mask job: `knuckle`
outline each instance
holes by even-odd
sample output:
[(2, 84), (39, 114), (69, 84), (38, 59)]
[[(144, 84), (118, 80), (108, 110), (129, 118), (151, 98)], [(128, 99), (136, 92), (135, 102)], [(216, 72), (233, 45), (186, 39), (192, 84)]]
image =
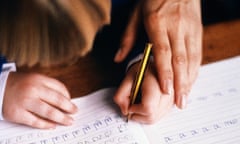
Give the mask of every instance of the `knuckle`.
[(187, 59), (185, 55), (183, 54), (177, 54), (179, 55), (174, 55), (173, 58), (173, 63), (179, 65), (187, 64), (186, 63)]
[(158, 54), (164, 54), (169, 53), (171, 49), (170, 48), (169, 44), (165, 43), (158, 43), (158, 45), (157, 43), (155, 47), (157, 47), (157, 50)]
[(33, 127), (41, 127), (42, 124), (41, 124), (40, 120), (36, 119), (29, 119), (25, 121), (27, 122), (26, 123)]
[(51, 108), (47, 108), (45, 111), (47, 118), (51, 118), (49, 119), (57, 117), (57, 114), (55, 109)]
[(200, 65), (201, 61), (201, 54), (197, 52), (192, 52), (189, 56), (189, 60), (195, 63), (199, 63)]
[(172, 69), (164, 69), (162, 72), (163, 76), (162, 79), (168, 79), (172, 80), (173, 78), (173, 73)]
[(54, 118), (56, 115), (56, 109), (55, 109), (52, 107), (45, 104), (40, 104), (39, 107), (41, 111), (42, 112), (40, 112), (42, 116), (46, 117), (48, 119)]
[(69, 100), (64, 96), (59, 93), (51, 91), (48, 91), (48, 95), (50, 95), (53, 102), (55, 104), (62, 108), (69, 109), (71, 108), (71, 105), (69, 101), (71, 100)]
[(144, 108), (143, 108), (146, 114), (147, 116), (148, 114), (148, 118), (153, 118), (155, 114), (155, 110), (157, 110), (152, 106), (146, 106), (145, 104)]
[(175, 21), (178, 22), (184, 20), (186, 18), (185, 13), (185, 9), (182, 4), (181, 2), (174, 2), (172, 6), (173, 8), (172, 15)]
[(156, 122), (157, 120), (157, 116), (155, 115), (149, 115), (146, 120), (146, 121), (148, 124), (152, 124)]
[(124, 102), (123, 98), (119, 96), (114, 96), (114, 98), (113, 99), (116, 104), (122, 105)]
[(46, 118), (53, 121), (62, 122), (66, 121), (67, 118), (60, 112), (57, 110), (53, 108), (46, 108), (44, 113), (45, 113)]
[(22, 100), (27, 100), (33, 96), (31, 95), (34, 95), (40, 92), (39, 91), (39, 90), (36, 86), (29, 83), (28, 83), (24, 85), (23, 85), (20, 87), (22, 91), (22, 92), (26, 92), (22, 94), (24, 95), (20, 95), (22, 96)]
[(164, 24), (165, 26), (165, 20), (163, 15), (161, 15), (163, 14), (157, 11), (152, 11), (154, 12), (149, 12), (149, 13), (145, 15), (144, 20), (145, 24), (150, 27), (159, 26), (160, 24), (161, 28)]
[(145, 17), (147, 22), (150, 23), (153, 21), (154, 21), (158, 20), (160, 16), (158, 12), (149, 12)]
[(66, 100), (64, 96), (57, 95), (56, 92), (54, 96), (53, 94), (54, 100), (54, 102), (55, 100), (57, 104), (61, 104), (66, 105), (67, 101), (66, 103)]
[(19, 114), (19, 110), (14, 108), (10, 109), (6, 109), (8, 110), (3, 109), (3, 117), (7, 120), (14, 121), (14, 120)]
[(46, 124), (41, 120), (37, 118), (33, 119), (32, 119), (26, 122), (32, 127), (43, 128), (47, 127), (46, 126)]

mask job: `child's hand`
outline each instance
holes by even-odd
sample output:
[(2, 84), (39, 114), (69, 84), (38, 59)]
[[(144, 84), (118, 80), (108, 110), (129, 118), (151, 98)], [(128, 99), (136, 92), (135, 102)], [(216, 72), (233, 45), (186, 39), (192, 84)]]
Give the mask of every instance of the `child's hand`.
[(148, 68), (146, 71), (142, 85), (141, 90), (142, 95), (141, 102), (140, 104), (135, 104), (130, 107), (129, 108), (130, 98), (131, 88), (133, 84), (138, 67), (139, 63), (135, 64), (131, 67), (122, 83), (116, 93), (114, 100), (116, 103), (120, 108), (123, 114), (123, 115), (127, 115), (128, 113), (132, 113), (132, 115), (131, 119), (142, 123), (149, 123), (147, 124), (153, 123), (157, 121), (165, 114), (171, 109), (174, 103), (174, 98), (173, 93), (170, 95), (163, 94), (156, 77), (156, 72), (152, 63), (149, 63)]
[(60, 82), (54, 79), (38, 74), (32, 74), (13, 72), (9, 74), (9, 75), (4, 96), (3, 105), (3, 117), (7, 120), (13, 122), (27, 125), (38, 128), (54, 128), (57, 124), (68, 125), (72, 124), (73, 120), (69, 115), (76, 112), (77, 108), (70, 100), (70, 95), (68, 91), (64, 85)]

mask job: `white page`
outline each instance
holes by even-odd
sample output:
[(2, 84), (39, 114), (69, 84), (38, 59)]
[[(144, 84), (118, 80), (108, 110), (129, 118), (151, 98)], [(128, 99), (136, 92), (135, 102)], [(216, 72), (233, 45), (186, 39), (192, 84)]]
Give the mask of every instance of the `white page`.
[(146, 131), (149, 138), (153, 144), (200, 144), (210, 144), (214, 143), (219, 144), (229, 144), (240, 143), (240, 57), (237, 57), (227, 60), (211, 64), (201, 67), (198, 79), (194, 85), (189, 97), (187, 108), (183, 110), (180, 110), (175, 107), (170, 114), (169, 114), (157, 123), (158, 124), (148, 126), (144, 126), (145, 131)]
[(128, 123), (125, 122), (125, 119), (121, 118), (119, 112), (115, 110), (118, 109), (113, 104), (112, 98), (115, 91), (115, 89), (111, 88), (98, 91), (90, 95), (73, 100), (78, 105), (79, 109), (78, 115), (74, 115), (75, 121), (73, 125), (69, 127), (60, 126), (53, 130), (43, 130), (35, 129), (25, 126), (21, 126), (16, 124), (12, 124), (4, 122), (0, 122), (0, 144), (66, 144), (88, 144), (92, 143), (97, 144), (148, 144), (147, 139), (144, 132), (140, 125), (132, 122)]
[[(148, 125), (144, 127), (149, 139), (153, 144), (166, 143), (239, 143), (240, 141), (240, 61), (240, 57), (229, 60), (204, 66), (201, 68), (199, 77), (195, 83), (189, 99), (187, 109), (181, 110), (174, 108), (172, 112), (158, 123), (154, 125)], [(73, 100), (79, 106), (79, 112), (76, 116), (74, 114), (75, 122), (73, 126), (67, 127), (60, 126), (53, 130), (40, 130), (5, 122), (0, 122), (0, 144), (65, 144), (87, 144), (91, 143), (120, 144), (146, 144), (148, 143), (143, 131), (139, 125), (131, 122), (128, 124), (121, 118), (119, 113), (111, 100), (115, 90), (113, 89), (105, 89), (84, 97)]]

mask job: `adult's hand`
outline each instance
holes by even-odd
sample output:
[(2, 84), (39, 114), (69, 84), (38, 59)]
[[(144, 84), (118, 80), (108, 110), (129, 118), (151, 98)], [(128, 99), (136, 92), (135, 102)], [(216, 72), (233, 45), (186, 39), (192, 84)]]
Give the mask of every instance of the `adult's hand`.
[(169, 94), (174, 93), (176, 105), (180, 108), (184, 108), (186, 105), (187, 98), (192, 85), (196, 78), (201, 63), (202, 51), (202, 26), (201, 19), (200, 0), (144, 0), (138, 4), (135, 10), (123, 37), (122, 45), (115, 57), (115, 61), (118, 62), (122, 61), (127, 55), (132, 48), (136, 38), (137, 27), (141, 16), (143, 16), (143, 20), (150, 42), (153, 43), (153, 52), (155, 65), (157, 72), (158, 81), (163, 92)]

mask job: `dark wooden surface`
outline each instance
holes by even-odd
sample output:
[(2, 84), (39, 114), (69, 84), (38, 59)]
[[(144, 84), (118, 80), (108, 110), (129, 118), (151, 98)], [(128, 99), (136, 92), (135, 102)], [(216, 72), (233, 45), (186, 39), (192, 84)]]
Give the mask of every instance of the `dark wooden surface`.
[[(56, 78), (61, 81), (66, 85), (70, 92), (72, 97), (77, 97), (82, 96), (99, 89), (111, 86), (117, 86), (121, 80), (124, 70), (118, 65), (112, 62), (104, 63), (98, 58), (93, 54), (91, 53), (85, 57), (80, 59), (77, 63), (69, 66), (64, 66), (45, 68), (37, 67), (29, 68), (23, 67), (18, 69), (18, 71), (37, 72)], [(214, 62), (239, 55), (240, 55), (240, 20), (235, 21), (227, 22), (206, 26), (204, 27), (203, 46), (203, 57), (202, 64)]]
[(204, 27), (203, 46), (203, 59), (202, 64), (206, 64), (212, 62), (240, 55), (240, 20), (236, 20), (236, 21), (227, 22), (223, 23), (219, 23), (217, 24)]

